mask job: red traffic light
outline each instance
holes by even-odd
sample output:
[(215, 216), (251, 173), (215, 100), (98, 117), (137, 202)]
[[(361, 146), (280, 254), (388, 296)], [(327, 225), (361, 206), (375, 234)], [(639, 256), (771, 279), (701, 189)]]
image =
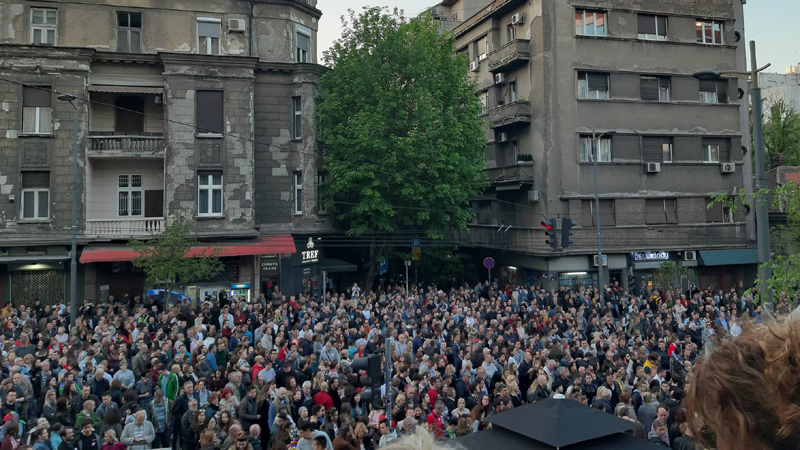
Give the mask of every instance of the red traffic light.
[(553, 229), (552, 225), (548, 225), (545, 221), (542, 221), (540, 225), (548, 230), (552, 230)]

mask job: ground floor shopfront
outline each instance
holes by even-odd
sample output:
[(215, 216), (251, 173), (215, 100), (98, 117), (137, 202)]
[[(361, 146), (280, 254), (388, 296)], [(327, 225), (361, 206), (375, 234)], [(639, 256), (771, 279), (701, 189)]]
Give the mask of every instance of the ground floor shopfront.
[(0, 256), (0, 307), (10, 302), (16, 305), (33, 305), (36, 299), (40, 300), (42, 304), (51, 305), (67, 303), (69, 298), (70, 285), (69, 260), (69, 246), (39, 246), (35, 247), (16, 247), (8, 248), (6, 252)]

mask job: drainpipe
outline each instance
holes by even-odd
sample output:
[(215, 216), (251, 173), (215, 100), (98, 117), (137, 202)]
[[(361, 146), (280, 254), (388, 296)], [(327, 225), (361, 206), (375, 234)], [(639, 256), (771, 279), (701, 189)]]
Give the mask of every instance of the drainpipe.
[(253, 56), (253, 44), (254, 46), (253, 37), (253, 21), (254, 11), (254, 0), (250, 0), (250, 9), (248, 18), (249, 22), (248, 26), (249, 38), (249, 56)]

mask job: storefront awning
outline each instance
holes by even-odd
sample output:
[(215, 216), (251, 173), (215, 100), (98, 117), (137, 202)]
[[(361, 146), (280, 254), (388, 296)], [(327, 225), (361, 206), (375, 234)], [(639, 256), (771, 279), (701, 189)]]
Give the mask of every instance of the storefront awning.
[(357, 265), (338, 259), (322, 258), (320, 262), (320, 269), (329, 273), (344, 273), (357, 272), (358, 268)]
[(0, 256), (0, 263), (21, 262), (30, 262), (34, 263), (45, 262), (61, 261), (68, 260), (70, 257), (69, 253), (64, 254), (56, 255), (40, 255), (36, 256), (32, 255), (18, 255)]
[[(207, 245), (196, 247), (187, 252), (187, 257), (196, 257), (204, 255), (208, 250), (220, 249), (219, 257), (227, 257), (270, 254), (295, 253), (296, 249), (292, 235), (272, 235), (270, 236), (260, 236), (255, 242), (251, 241), (242, 243), (234, 242), (224, 242), (212, 245)], [(128, 246), (121, 245), (117, 246), (87, 246), (80, 255), (80, 263), (131, 261), (139, 255)]]
[(90, 85), (88, 89), (92, 92), (121, 93), (131, 93), (154, 94), (163, 94), (163, 88), (159, 87), (122, 86), (98, 85)]
[(706, 266), (738, 265), (741, 264), (756, 264), (758, 261), (758, 253), (756, 249), (743, 249), (741, 250), (700, 251), (699, 253), (701, 265)]

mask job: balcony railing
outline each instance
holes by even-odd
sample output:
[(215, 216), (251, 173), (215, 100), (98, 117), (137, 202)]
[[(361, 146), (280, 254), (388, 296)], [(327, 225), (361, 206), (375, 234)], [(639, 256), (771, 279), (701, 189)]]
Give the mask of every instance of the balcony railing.
[(98, 153), (117, 153), (121, 154), (130, 153), (163, 153), (165, 146), (165, 142), (163, 136), (89, 136), (90, 142), (90, 151)]
[(146, 236), (160, 233), (164, 228), (165, 223), (164, 218), (141, 218), (131, 219), (127, 218), (111, 219), (90, 219), (86, 221), (86, 227), (85, 234), (93, 236)]
[(506, 104), (489, 110), (487, 119), (493, 129), (499, 128), (520, 123), (531, 123), (531, 104), (527, 101), (517, 101), (515, 102)]
[(509, 69), (516, 65), (529, 62), (531, 58), (531, 44), (529, 40), (516, 39), (497, 48), (487, 56), (489, 70), (494, 73)]

